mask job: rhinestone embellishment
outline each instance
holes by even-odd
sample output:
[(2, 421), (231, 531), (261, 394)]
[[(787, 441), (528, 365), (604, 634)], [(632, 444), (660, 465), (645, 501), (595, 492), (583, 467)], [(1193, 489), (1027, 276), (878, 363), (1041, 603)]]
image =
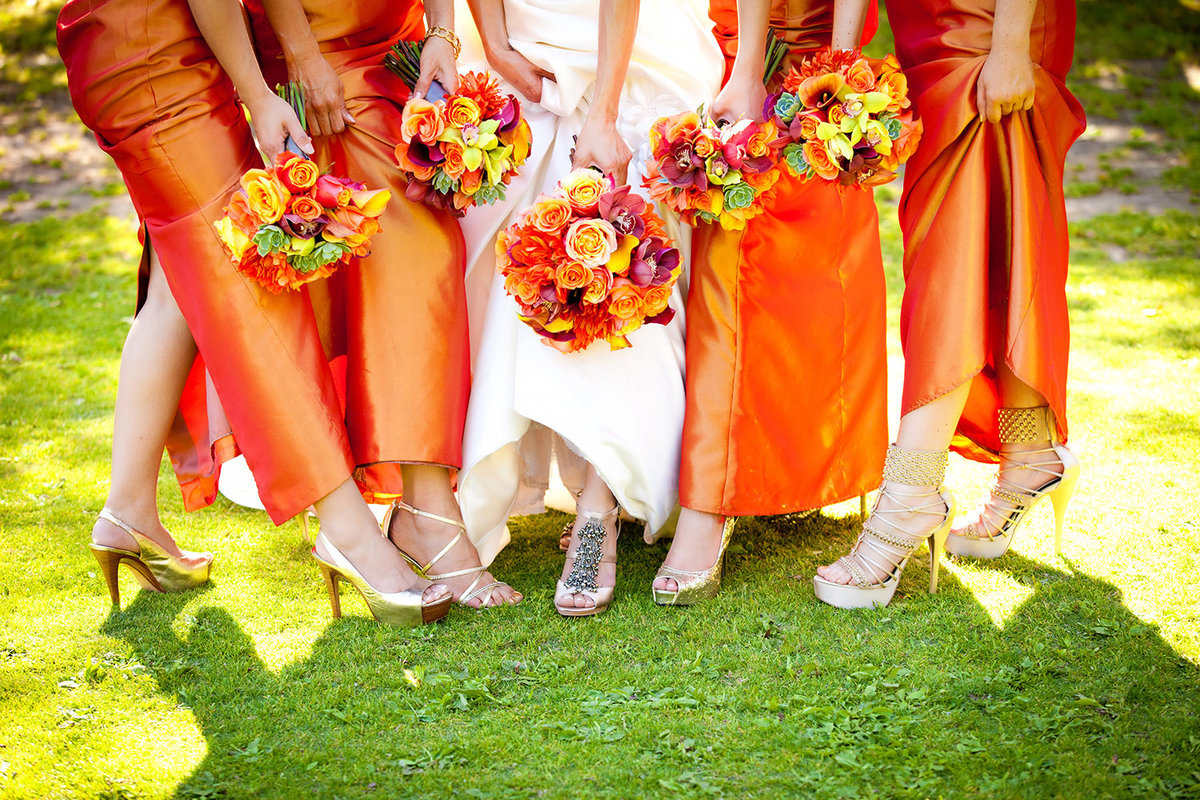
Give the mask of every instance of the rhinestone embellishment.
[(573, 565), (565, 583), (566, 587), (575, 593), (586, 592), (595, 592), (599, 588), (596, 581), (603, 553), (602, 545), (606, 535), (605, 528), (598, 519), (588, 519), (578, 533)]

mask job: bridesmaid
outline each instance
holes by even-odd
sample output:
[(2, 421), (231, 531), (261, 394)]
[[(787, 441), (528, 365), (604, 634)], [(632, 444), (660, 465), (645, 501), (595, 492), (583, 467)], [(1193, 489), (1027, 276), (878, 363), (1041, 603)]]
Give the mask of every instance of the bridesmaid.
[[(863, 494), (877, 485), (887, 441), (886, 391), (885, 294), (876, 209), (872, 190), (799, 179), (784, 171), (763, 213), (735, 233), (709, 224), (697, 228), (687, 312), (687, 401), (680, 475), (681, 514), (670, 551), (652, 586), (654, 600), (661, 605), (687, 605), (715, 595), (720, 586), (722, 557), (738, 516), (782, 514), (820, 507)], [(769, 23), (789, 46), (789, 55), (769, 87), (774, 92), (789, 66), (830, 43), (836, 17), (832, 0), (711, 0), (710, 15), (726, 58), (727, 82), (710, 109), (715, 118), (761, 120), (767, 92), (762, 77)], [(854, 21), (852, 41), (857, 41), (860, 21)], [(877, 24), (872, 17), (867, 40)]]
[[(487, 219), (472, 212), (465, 222), (486, 266), (476, 271), (491, 283), (465, 437), (466, 462), (458, 491), (471, 536), (491, 556), (507, 543), (506, 519), (529, 496), (521, 491), (533, 460), (546, 464), (551, 432), (587, 463), (561, 578), (555, 590), (555, 609), (564, 616), (588, 616), (605, 612), (614, 596), (619, 509), (644, 522), (647, 533), (659, 531), (675, 504), (680, 424), (683, 407), (682, 318), (664, 326), (645, 326), (629, 336), (633, 347), (613, 353), (601, 342), (581, 352), (563, 354), (549, 347), (517, 318), (517, 304), (505, 294), (494, 256), (495, 233), (507, 220), (496, 219), (492, 228), (475, 227)], [(596, 166), (638, 186), (650, 127), (657, 117), (693, 108), (715, 92), (720, 73), (719, 54), (690, 3), (639, 3), (635, 0), (471, 0), (488, 64), (532, 102), (524, 105), (534, 138), (522, 181), (510, 187), (507, 212), (518, 212), (536, 199), (537, 192), (550, 192), (572, 167)]]
[(371, 255), (327, 282), (313, 300), (329, 318), (334, 356), (345, 356), (348, 431), (357, 466), (355, 476), (370, 502), (393, 502), (384, 531), (424, 577), (447, 584), (458, 603), (477, 608), (518, 603), (522, 596), (487, 572), (465, 531), (451, 487), (450, 470), (461, 466), (463, 428), (469, 391), (469, 364), (463, 239), (457, 222), (447, 214), (407, 200), (392, 151), (401, 138), (401, 108), (409, 93), (402, 80), (383, 66), (383, 57), (395, 41), (425, 38), (418, 94), (436, 78), (450, 92), (458, 85), (455, 61), (459, 44), (453, 29), (453, 0), (402, 0), (246, 0), (264, 68), (269, 80), (298, 80), (304, 87), (316, 163), (376, 187), (392, 187), (392, 199), (380, 220), (382, 234), (373, 241)]
[[(1086, 125), (1082, 108), (1063, 83), (1074, 53), (1075, 0), (893, 0), (890, 7), (897, 52), (926, 131), (907, 169), (899, 214), (905, 242), (905, 293), (900, 324), (906, 365), (901, 424), (888, 456), (881, 496), (852, 553), (819, 571), (814, 581), (818, 598), (841, 608), (889, 603), (907, 559), (923, 540), (933, 537), (931, 592), (935, 587), (941, 541), (952, 554), (989, 558), (1002, 556), (1030, 509), (1048, 495), (1054, 504), (1058, 548), (1066, 506), (1079, 472), (1078, 460), (1067, 448), (1066, 385), (1069, 338), (1065, 290), (1068, 244), (1062, 183), (1065, 154)], [(941, 486), (950, 446), (967, 457), (1001, 465), (990, 498), (971, 522), (950, 531), (955, 502)]]
[[(139, 295), (141, 309), (124, 350), (114, 432), (113, 489), (93, 533), (93, 545), (114, 603), (118, 602), (117, 568), (124, 562), (146, 587), (159, 591), (180, 591), (207, 581), (211, 555), (181, 552), (159, 522), (153, 491), (164, 442), (179, 442), (190, 434), (190, 451), (200, 455), (186, 473), (185, 502), (190, 508), (211, 501), (216, 469), (206, 453), (241, 449), (256, 474), (267, 510), (277, 524), (314, 505), (324, 524), (321, 541), (336, 565), (327, 577), (348, 579), (363, 592), (374, 615), (386, 621), (409, 625), (444, 617), (450, 598), (444, 587), (429, 587), (412, 574), (398, 552), (380, 539), (369, 509), (349, 478), (353, 463), (338, 403), (309, 303), (302, 294), (271, 295), (236, 273), (212, 229), (244, 170), (262, 164), (234, 91), (183, 0), (68, 0), (58, 19), (58, 40), (75, 109), (121, 170), (140, 220), (144, 253)], [(285, 132), (308, 143), (289, 108), (268, 90), (256, 68), (238, 7), (232, 0), (195, 0), (195, 12), (257, 123), (267, 153), (280, 151)], [(206, 367), (238, 440), (218, 439), (202, 425), (206, 417), (203, 371)], [(172, 429), (172, 408), (181, 398), (183, 414)]]

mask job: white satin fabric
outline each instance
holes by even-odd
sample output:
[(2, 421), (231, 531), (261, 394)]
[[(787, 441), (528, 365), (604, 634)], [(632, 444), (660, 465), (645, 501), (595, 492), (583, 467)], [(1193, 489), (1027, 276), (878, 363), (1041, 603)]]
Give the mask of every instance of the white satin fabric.
[[(544, 81), (541, 104), (522, 101), (533, 134), (532, 153), (500, 205), (470, 210), (461, 223), (467, 246), (467, 290), (471, 320), (473, 384), (464, 440), (464, 466), (458, 481), (458, 498), (469, 535), (487, 565), (508, 542), (507, 517), (541, 510), (552, 450), (565, 486), (574, 491), (581, 489), (585, 459), (595, 467), (629, 516), (645, 521), (648, 540), (661, 528), (676, 504), (681, 429), (684, 409), (684, 279), (670, 302), (678, 314), (668, 326), (648, 325), (630, 335), (631, 348), (612, 353), (602, 341), (579, 353), (563, 354), (547, 346), (517, 318), (517, 304), (506, 294), (496, 270), (494, 244), (497, 232), (570, 170), (570, 152), (586, 113), (597, 70), (599, 0), (504, 0), (510, 44), (533, 63), (555, 74), (555, 81)], [(649, 149), (648, 131), (655, 119), (709, 103), (719, 88), (723, 62), (703, 10), (692, 0), (642, 0), (636, 39), (623, 90), (618, 129), (634, 152), (628, 183), (640, 186)], [(455, 20), (463, 43), (462, 70), (488, 68), (465, 1), (457, 0)], [(691, 231), (666, 219), (687, 265)]]

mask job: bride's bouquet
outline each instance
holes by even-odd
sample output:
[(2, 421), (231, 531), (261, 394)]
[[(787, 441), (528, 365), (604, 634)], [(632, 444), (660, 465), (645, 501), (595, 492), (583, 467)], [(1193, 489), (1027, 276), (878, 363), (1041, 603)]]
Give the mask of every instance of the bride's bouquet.
[(368, 190), (362, 183), (321, 174), (313, 162), (288, 150), (279, 155), (270, 169), (251, 169), (242, 176), (239, 189), (231, 198), (223, 216), (214, 226), (228, 255), (239, 271), (274, 293), (296, 289), (316, 279), (327, 277), (353, 258), (368, 255), (370, 239), (380, 230), (378, 220), (391, 196), (388, 190)]
[(716, 222), (727, 230), (741, 230), (747, 220), (762, 213), (762, 199), (778, 180), (775, 153), (769, 145), (775, 137), (775, 127), (771, 122), (757, 123), (749, 120), (720, 124), (712, 120), (702, 108), (697, 112), (688, 112), (656, 120), (650, 131), (651, 156), (648, 160), (644, 185), (653, 199), (678, 213), (685, 223)]
[[(406, 191), (408, 199), (446, 210), (455, 216), (462, 216), (468, 208), (504, 199), (507, 186), (525, 161), (530, 151), (531, 131), (523, 118), (519, 101), (514, 95), (501, 93), (497, 80), (488, 73), (467, 72), (459, 77), (459, 87), (455, 93), (431, 92), (429, 98), (409, 98), (403, 109), (402, 142), (395, 147), (395, 159), (408, 184)], [(395, 46), (385, 59), (385, 65), (404, 79), (411, 89), (419, 74), (420, 47), (416, 42), (401, 42)]]
[(911, 111), (906, 78), (892, 54), (883, 59), (867, 59), (857, 51), (826, 51), (806, 58), (799, 67), (790, 69), (779, 92), (767, 97), (763, 115), (774, 123), (780, 133), (773, 145), (781, 150), (781, 159), (794, 174), (809, 180), (814, 177), (843, 185), (876, 186), (895, 180), (897, 168), (913, 155), (923, 128)]
[(498, 265), (507, 293), (518, 300), (520, 319), (543, 337), (544, 343), (565, 353), (583, 350), (595, 341), (606, 341), (612, 350), (629, 347), (628, 334), (645, 324), (668, 324), (675, 314), (667, 302), (682, 270), (680, 255), (651, 206), (625, 186), (617, 186), (613, 178), (592, 169), (577, 169), (560, 181), (552, 195), (543, 195), (499, 235), (496, 246)]

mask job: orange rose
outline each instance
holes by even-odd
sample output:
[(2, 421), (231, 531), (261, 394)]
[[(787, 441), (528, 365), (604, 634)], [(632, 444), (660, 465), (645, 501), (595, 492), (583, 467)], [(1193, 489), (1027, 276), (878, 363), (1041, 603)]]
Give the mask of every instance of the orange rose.
[(530, 267), (514, 270), (505, 276), (505, 291), (527, 306), (531, 306), (541, 301), (541, 287), (552, 282), (553, 274), (550, 270), (540, 267)]
[(606, 264), (617, 246), (616, 231), (608, 221), (592, 219), (575, 220), (568, 228), (565, 237), (565, 248), (568, 255), (591, 268)]
[(706, 134), (702, 132), (695, 137), (693, 144), (693, 151), (701, 158), (708, 158), (717, 150), (718, 142)]
[(641, 290), (629, 281), (619, 277), (614, 283), (609, 295), (609, 314), (621, 320), (630, 321), (643, 318), (645, 314), (645, 303), (642, 296)]
[(668, 307), (674, 281), (669, 283), (649, 287), (643, 290), (643, 300), (646, 316), (651, 317), (661, 313)]
[(444, 158), (440, 166), (443, 171), (450, 177), (456, 179), (460, 178), (466, 170), (464, 162), (464, 150), (462, 146), (453, 142), (444, 142), (439, 146)]
[(293, 197), (291, 208), (291, 213), (296, 215), (306, 222), (312, 222), (322, 215), (324, 208), (312, 198), (306, 195), (299, 195)]
[(566, 199), (557, 197), (544, 197), (531, 208), (526, 218), (527, 222), (543, 232), (551, 234), (560, 234), (571, 218), (572, 212), (571, 205)]
[(844, 103), (836, 103), (828, 108), (828, 122), (839, 127), (843, 121), (847, 115)]
[(701, 128), (701, 118), (694, 112), (687, 112), (679, 116), (665, 131), (665, 138), (670, 142), (692, 140)]
[(899, 138), (893, 141), (891, 154), (884, 160), (885, 168), (895, 169), (898, 165), (906, 163), (916, 150), (923, 132), (923, 121), (917, 117), (915, 120), (911, 112), (907, 112), (898, 118), (903, 125)]
[(280, 220), (291, 196), (287, 188), (272, 175), (261, 169), (253, 169), (246, 172), (241, 179), (241, 184), (246, 193), (248, 209), (262, 224), (272, 224)]
[(747, 154), (752, 158), (759, 158), (768, 155), (770, 143), (775, 137), (775, 132), (770, 122), (759, 126), (757, 131), (753, 134), (747, 143), (746, 148)]
[(285, 151), (277, 157), (274, 172), (279, 179), (291, 192), (296, 193), (312, 187), (316, 182), (319, 175), (319, 171), (313, 162), (289, 151)]
[(846, 84), (854, 93), (865, 93), (874, 89), (875, 85), (875, 73), (866, 59), (859, 59), (852, 64), (847, 71), (845, 77)]
[(882, 59), (869, 59), (872, 67), (880, 79), (894, 73), (901, 72), (901, 67), (895, 55), (890, 53)]
[(585, 303), (596, 305), (602, 303), (608, 296), (613, 284), (613, 273), (604, 267), (598, 267), (591, 270), (591, 279), (586, 287), (583, 297)]
[(818, 141), (809, 141), (804, 144), (803, 150), (806, 162), (816, 173), (820, 177), (826, 180), (835, 180), (840, 174), (841, 170), (829, 154), (824, 144)]
[(239, 190), (231, 197), (229, 205), (224, 212), (229, 216), (235, 225), (245, 233), (252, 234), (259, 228), (261, 223), (256, 215), (250, 210), (246, 193)]
[(575, 170), (566, 176), (560, 184), (561, 195), (567, 199), (577, 214), (590, 214), (596, 212), (600, 196), (610, 188), (608, 180), (595, 170), (585, 168)]
[(908, 94), (907, 76), (902, 72), (897, 71), (880, 78), (876, 89), (889, 95), (889, 103), (885, 111), (897, 114), (911, 105)]
[(483, 175), (483, 170), (476, 170), (467, 172), (462, 175), (460, 182), (459, 191), (464, 194), (469, 196), (475, 194), (480, 188)]
[(449, 103), (446, 110), (446, 117), (449, 127), (461, 129), (467, 125), (479, 125), (481, 118), (481, 110), (478, 104), (470, 98), (458, 96), (453, 98)]
[(818, 126), (821, 120), (816, 115), (806, 114), (801, 118), (800, 125), (800, 133), (802, 138), (806, 140), (816, 139)]
[(442, 109), (435, 104), (423, 99), (409, 99), (405, 105), (402, 114), (402, 141), (407, 144), (414, 138), (428, 145), (434, 144), (445, 129), (445, 122), (442, 115)]
[(592, 270), (580, 262), (574, 261), (567, 261), (555, 270), (554, 277), (557, 287), (569, 290), (585, 288), (593, 278)]

